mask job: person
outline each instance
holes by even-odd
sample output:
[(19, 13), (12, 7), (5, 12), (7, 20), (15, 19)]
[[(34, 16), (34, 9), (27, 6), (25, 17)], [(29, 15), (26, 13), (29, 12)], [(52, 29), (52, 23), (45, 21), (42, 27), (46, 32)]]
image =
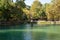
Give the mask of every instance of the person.
[(33, 20), (31, 20), (31, 27), (33, 27)]

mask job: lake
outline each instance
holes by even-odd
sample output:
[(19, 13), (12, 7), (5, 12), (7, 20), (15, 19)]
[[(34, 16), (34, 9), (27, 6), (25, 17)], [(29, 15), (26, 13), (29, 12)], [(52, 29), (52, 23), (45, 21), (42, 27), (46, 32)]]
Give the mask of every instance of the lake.
[(17, 25), (5, 26), (0, 26), (0, 40), (60, 40), (60, 25), (44, 25), (32, 24), (34, 25), (28, 24), (19, 24), (21, 25)]

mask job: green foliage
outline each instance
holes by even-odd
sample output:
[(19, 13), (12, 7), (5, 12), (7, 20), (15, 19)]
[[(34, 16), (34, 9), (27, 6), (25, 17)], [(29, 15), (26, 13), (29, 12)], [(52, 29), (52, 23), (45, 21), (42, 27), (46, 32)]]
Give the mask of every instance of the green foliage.
[(16, 6), (23, 8), (27, 7), (26, 6), (24, 2), (25, 1), (17, 1), (16, 4)]
[(42, 13), (42, 4), (38, 1), (34, 1), (31, 7), (30, 11), (33, 18), (35, 19), (39, 18), (41, 13)]
[[(23, 8), (25, 8), (25, 3), (23, 3), (24, 1), (19, 1), (16, 4), (9, 0), (6, 0), (4, 3), (1, 3), (2, 6), (0, 6), (0, 13), (1, 15), (0, 15), (0, 19), (2, 19), (3, 18), (3, 20), (10, 21), (11, 20), (13, 21), (13, 20), (16, 20), (16, 21), (22, 21), (22, 20), (25, 20), (25, 18), (28, 19), (25, 17), (26, 16), (26, 14), (24, 14), (24, 12), (23, 12)], [(12, 3), (14, 4), (12, 5)], [(4, 4), (3, 6), (2, 4)], [(17, 4), (17, 5), (16, 5)]]
[(24, 1), (26, 0), (16, 0), (15, 4), (13, 1), (14, 0), (0, 0), (0, 21), (3, 20), (8, 21), (12, 20), (10, 21), (24, 21), (28, 19), (29, 20), (30, 20), (32, 16), (32, 19), (40, 19), (41, 18), (42, 19), (47, 18), (48, 20), (52, 20), (57, 21), (55, 20), (60, 20), (60, 0), (54, 0), (49, 4), (45, 3), (47, 4), (43, 5), (37, 0), (35, 0), (31, 6), (26, 5)]
[(53, 4), (48, 4), (46, 7), (46, 11), (48, 20), (51, 20), (56, 21), (60, 20), (60, 0), (53, 0), (52, 3)]

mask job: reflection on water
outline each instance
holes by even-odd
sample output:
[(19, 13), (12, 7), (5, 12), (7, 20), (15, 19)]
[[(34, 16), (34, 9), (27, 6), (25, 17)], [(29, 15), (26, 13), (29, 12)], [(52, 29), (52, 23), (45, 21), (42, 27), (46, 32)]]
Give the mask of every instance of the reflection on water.
[(33, 32), (29, 31), (31, 29), (30, 24), (27, 24), (25, 28), (27, 31), (24, 31), (24, 40), (32, 40), (32, 36), (31, 33)]
[(32, 40), (32, 38), (31, 31), (28, 31), (24, 32), (24, 40)]
[(47, 40), (47, 34), (44, 32), (33, 32), (33, 40)]
[(36, 24), (33, 24), (33, 28), (31, 28), (31, 24), (25, 24), (27, 25), (23, 24), (20, 24), (22, 25), (18, 25), (6, 26), (0, 26), (0, 40), (60, 40), (60, 25), (45, 25), (41, 26)]

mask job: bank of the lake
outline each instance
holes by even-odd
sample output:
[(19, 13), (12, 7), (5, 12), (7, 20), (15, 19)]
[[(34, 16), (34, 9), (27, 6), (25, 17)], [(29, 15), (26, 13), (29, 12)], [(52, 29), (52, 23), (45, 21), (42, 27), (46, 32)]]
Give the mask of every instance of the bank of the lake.
[(60, 21), (43, 21), (39, 20), (41, 21), (37, 21), (37, 24), (45, 25), (45, 24), (49, 25), (50, 24), (60, 24)]
[(49, 25), (53, 24), (51, 25), (56, 24), (60, 24), (60, 21), (47, 21), (43, 20), (39, 20), (37, 21), (31, 21), (33, 22), (29, 21), (0, 21), (0, 25), (14, 25), (25, 24), (34, 24), (35, 23), (41, 25)]

